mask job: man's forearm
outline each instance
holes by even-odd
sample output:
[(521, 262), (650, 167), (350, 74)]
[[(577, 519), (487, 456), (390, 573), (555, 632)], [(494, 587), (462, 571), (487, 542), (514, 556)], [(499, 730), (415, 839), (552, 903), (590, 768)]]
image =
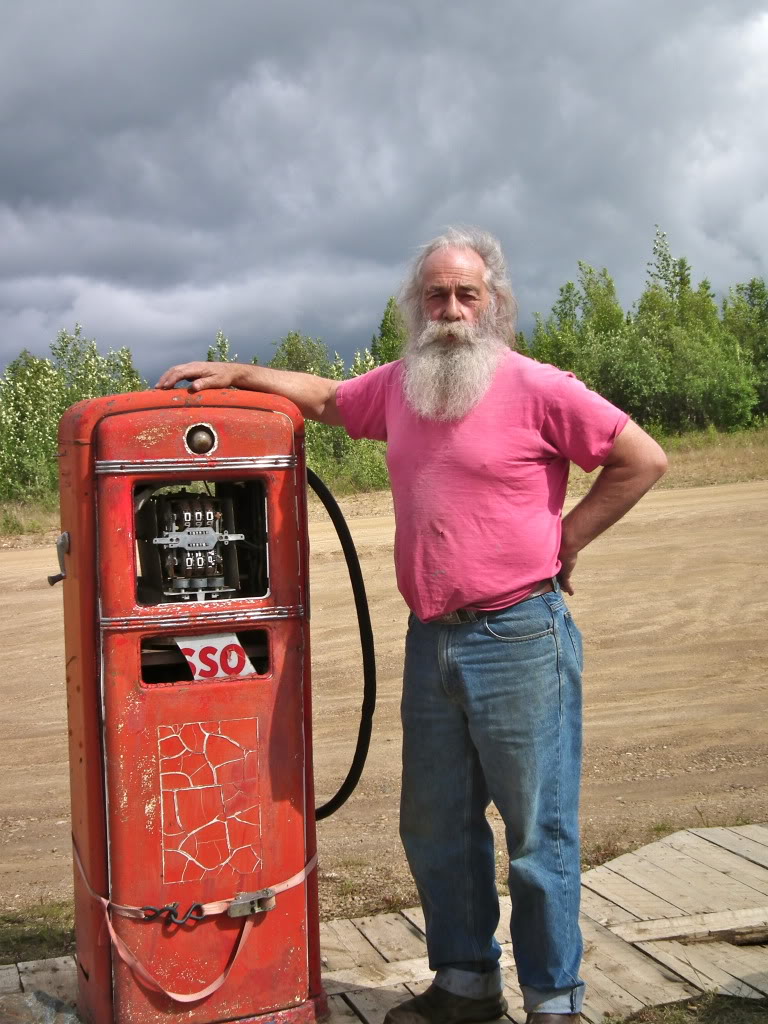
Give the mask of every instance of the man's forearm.
[(290, 400), (297, 406), (304, 417), (331, 425), (338, 425), (342, 423), (336, 403), (337, 381), (302, 372), (279, 370), (256, 365), (225, 362), (205, 362), (198, 361), (173, 366), (162, 375), (155, 387), (162, 389), (171, 389), (184, 380), (190, 381), (189, 390), (194, 392), (212, 388), (224, 388), (233, 387), (279, 395)]
[(639, 468), (634, 466), (620, 465), (605, 466), (586, 496), (563, 518), (561, 548), (562, 553), (577, 554), (603, 532), (620, 520), (643, 496), (663, 474), (663, 466), (658, 462)]
[(334, 397), (338, 382), (307, 373), (281, 370), (249, 364), (237, 364), (234, 383), (236, 387), (280, 395), (292, 401), (306, 418), (337, 425), (341, 422), (336, 414)]
[(563, 519), (559, 559), (561, 566), (558, 576), (562, 589), (569, 594), (574, 594), (572, 578), (579, 552), (603, 532), (623, 517), (666, 471), (667, 463), (666, 456), (658, 444), (635, 423), (629, 420), (615, 440), (612, 448), (597, 479), (588, 493)]

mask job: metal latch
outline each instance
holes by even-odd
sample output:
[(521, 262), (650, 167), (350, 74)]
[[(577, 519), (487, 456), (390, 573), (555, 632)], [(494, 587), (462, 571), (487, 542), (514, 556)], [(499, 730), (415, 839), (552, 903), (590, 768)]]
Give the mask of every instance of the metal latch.
[(69, 532), (62, 532), (56, 540), (56, 548), (60, 571), (58, 574), (47, 577), (48, 583), (52, 586), (65, 579), (67, 575), (64, 560), (64, 556), (69, 553), (70, 547), (70, 536)]
[(226, 546), (231, 542), (243, 540), (246, 535), (225, 531), (219, 532), (210, 527), (189, 527), (184, 530), (178, 531), (166, 531), (162, 536), (153, 538), (153, 544), (166, 547), (171, 549), (180, 548), (191, 551), (206, 551), (213, 550), (219, 542)]
[(237, 895), (227, 910), (228, 916), (233, 917), (249, 916), (274, 909), (276, 905), (276, 894), (274, 889), (266, 888), (250, 893), (241, 893)]

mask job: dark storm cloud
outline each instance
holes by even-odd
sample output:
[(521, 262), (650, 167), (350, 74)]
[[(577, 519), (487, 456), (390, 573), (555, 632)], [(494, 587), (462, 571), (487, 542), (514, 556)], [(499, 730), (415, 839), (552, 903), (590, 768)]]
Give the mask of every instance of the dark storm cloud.
[(345, 354), (367, 343), (414, 247), (450, 222), (479, 223), (499, 233), (508, 250), (525, 322), (535, 309), (547, 310), (580, 259), (610, 268), (627, 303), (640, 291), (655, 222), (667, 228), (674, 251), (684, 253), (718, 288), (766, 271), (765, 103), (768, 98), (768, 14), (764, 3), (607, 3), (522, 5), (497, 0), (473, 7), (429, 0), (413, 5), (367, 2), (196, 5), (38, 0), (13, 8), (0, 49), (0, 119), (4, 141), (0, 177), (0, 354), (5, 362), (25, 346), (42, 354), (58, 328), (79, 321), (105, 347), (129, 343), (142, 370), (151, 375), (169, 362), (200, 355), (221, 326), (241, 357), (270, 357), (270, 343), (294, 327), (321, 337)]

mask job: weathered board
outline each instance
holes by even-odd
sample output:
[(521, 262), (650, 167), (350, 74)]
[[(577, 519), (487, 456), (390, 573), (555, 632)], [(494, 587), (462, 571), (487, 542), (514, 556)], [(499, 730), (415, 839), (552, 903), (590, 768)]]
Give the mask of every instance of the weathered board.
[(633, 914), (638, 919), (655, 919), (663, 917), (679, 917), (684, 913), (680, 907), (672, 904), (614, 871), (607, 864), (593, 869), (582, 877), (582, 887), (595, 892)]
[(723, 994), (744, 998), (762, 998), (762, 993), (742, 980), (740, 967), (730, 959), (729, 952), (731, 948), (727, 943), (685, 944), (674, 941), (666, 941), (638, 943), (639, 948), (699, 988)]
[(399, 912), (353, 919), (353, 923), (380, 954), (389, 962), (425, 956), (426, 952), (424, 937), (420, 930), (416, 927)]
[(691, 829), (693, 833), (737, 854), (741, 857), (768, 869), (768, 847), (734, 829), (721, 828)]
[(75, 1005), (77, 990), (77, 970), (74, 957), (68, 956), (49, 959), (23, 962), (18, 964), (20, 983), (25, 994), (38, 991), (70, 1005)]
[(612, 932), (628, 942), (663, 940), (693, 940), (700, 941), (729, 938), (734, 935), (744, 936), (753, 931), (761, 935), (768, 929), (768, 906), (758, 908), (751, 908), (695, 915), (672, 919), (667, 918), (654, 921), (623, 922), (611, 927)]
[[(768, 895), (768, 869), (743, 859), (736, 854), (690, 832), (680, 832), (664, 838), (658, 845), (671, 847), (714, 870), (721, 876), (728, 876), (755, 890), (759, 894)], [(762, 902), (759, 896), (755, 896), (755, 903)]]
[(14, 964), (0, 966), (0, 995), (17, 993), (21, 992), (21, 985), (18, 967)]

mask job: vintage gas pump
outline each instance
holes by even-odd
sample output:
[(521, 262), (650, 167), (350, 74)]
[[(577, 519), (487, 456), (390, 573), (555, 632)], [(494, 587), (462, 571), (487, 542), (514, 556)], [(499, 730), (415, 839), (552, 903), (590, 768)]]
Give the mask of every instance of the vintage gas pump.
[(292, 403), (277, 397), (232, 390), (143, 392), (81, 402), (66, 413), (59, 428), (62, 531), (59, 547), (64, 593), (80, 1014), (92, 1024), (141, 1024), (172, 1019), (198, 1024), (235, 1020), (315, 1021), (326, 1010), (320, 979), (310, 705), (306, 505), (303, 420)]

